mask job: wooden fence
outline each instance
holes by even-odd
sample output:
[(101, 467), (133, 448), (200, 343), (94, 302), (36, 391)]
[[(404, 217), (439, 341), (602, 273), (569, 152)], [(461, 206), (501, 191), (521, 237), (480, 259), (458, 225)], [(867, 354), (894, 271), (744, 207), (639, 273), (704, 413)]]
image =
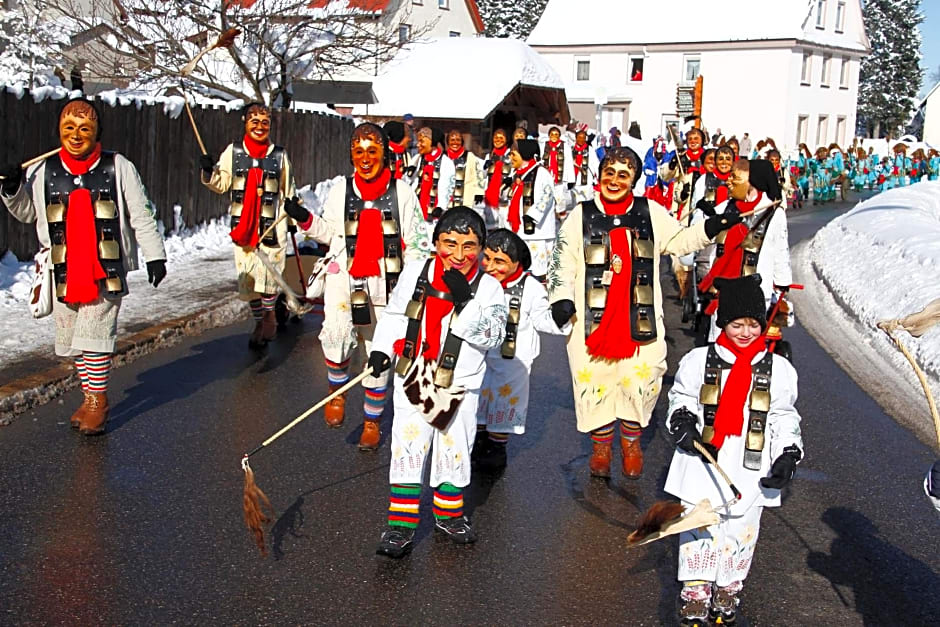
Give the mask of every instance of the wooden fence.
[[(103, 149), (121, 152), (135, 164), (161, 219), (168, 229), (173, 227), (173, 204), (183, 207), (183, 222), (191, 226), (223, 214), (229, 206), (226, 197), (213, 194), (200, 183), (198, 159), (199, 148), (185, 113), (174, 119), (164, 113), (162, 104), (113, 106), (98, 102), (101, 117)], [(350, 171), (348, 140), (354, 124), (349, 119), (320, 114), (276, 110), (273, 114), (272, 138), (287, 149), (298, 187), (316, 182)], [(24, 160), (58, 146), (58, 112), (65, 101), (49, 99), (36, 104), (28, 94), (19, 99), (2, 90), (0, 100), (0, 163)], [(228, 112), (221, 108), (194, 108), (194, 116), (207, 149), (218, 155), (227, 144), (242, 137), (243, 125), (238, 112)], [(0, 255), (9, 248), (20, 260), (30, 259), (39, 248), (34, 225), (18, 223), (4, 208), (0, 208)]]

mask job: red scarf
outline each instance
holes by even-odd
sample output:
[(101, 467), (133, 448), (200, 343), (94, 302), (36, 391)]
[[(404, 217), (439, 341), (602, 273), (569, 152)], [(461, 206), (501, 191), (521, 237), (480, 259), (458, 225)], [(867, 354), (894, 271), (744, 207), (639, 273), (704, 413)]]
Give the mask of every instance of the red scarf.
[(587, 153), (585, 151), (588, 145), (584, 144), (585, 145), (576, 144), (573, 148), (574, 155), (574, 159), (575, 171), (579, 174), (581, 173), (583, 160)]
[(744, 408), (748, 398), (752, 380), (752, 361), (760, 353), (766, 349), (766, 341), (763, 335), (757, 338), (747, 347), (741, 348), (728, 338), (722, 330), (716, 341), (717, 345), (727, 349), (734, 354), (735, 359), (720, 396), (714, 423), (714, 436), (711, 442), (719, 450), (726, 436), (741, 436), (744, 423)]
[[(353, 262), (348, 272), (353, 278), (362, 279), (371, 276), (381, 276), (381, 271), (378, 260), (384, 256), (384, 236), (382, 226), (382, 214), (379, 209), (372, 208), (359, 211), (358, 226)], [(354, 182), (361, 198), (365, 201), (373, 201), (385, 194), (391, 181), (391, 171), (386, 168), (372, 181), (367, 181), (360, 176), (359, 172), (354, 173)]]
[[(435, 149), (423, 156), (424, 165), (422, 167), (422, 171), (419, 195), (419, 200), (425, 219), (427, 220), (431, 211), (437, 207), (429, 207), (431, 192), (434, 180), (435, 161), (442, 156), (443, 151), (438, 146)], [(439, 203), (442, 200), (438, 199)]]
[[(443, 319), (454, 309), (453, 302), (428, 295), (425, 301), (425, 306), (423, 316), (425, 342), (422, 346), (422, 334), (420, 330), (416, 339), (416, 346), (422, 347), (421, 354), (428, 360), (437, 360), (440, 352), (440, 340)], [(430, 285), (435, 289), (449, 294), (449, 290), (442, 279), (444, 267), (440, 256), (436, 256), (433, 263), (433, 278)], [(402, 356), (404, 350), (405, 338), (394, 341), (393, 349), (397, 355)], [(472, 281), (478, 270), (478, 266), (474, 266), (466, 276), (468, 281)]]
[(520, 277), (524, 271), (521, 264), (519, 264), (515, 272), (508, 276), (507, 276), (505, 280), (501, 281), (501, 284), (504, 289), (506, 288)]
[(714, 173), (715, 175), (722, 184), (716, 189), (715, 202), (715, 206), (729, 199), (729, 191), (727, 187), (724, 183), (730, 178), (731, 171), (724, 174), (722, 174), (716, 169)]
[(523, 177), (538, 164), (534, 159), (528, 162), (525, 166), (517, 171), (510, 193), (510, 201), (508, 215), (508, 220), (513, 232), (518, 233), (521, 224), (522, 212), (522, 207), (524, 184)]
[[(606, 306), (598, 328), (586, 338), (585, 342), (589, 355), (610, 360), (618, 360), (632, 357), (637, 354), (640, 345), (631, 338), (630, 311), (632, 264), (632, 252), (627, 228), (621, 227), (610, 230), (610, 250), (611, 260), (616, 254), (622, 260), (622, 267), (619, 273), (613, 272), (611, 284), (608, 289)], [(604, 212), (608, 215), (624, 215), (633, 203), (633, 196), (631, 192), (625, 200), (617, 203), (609, 203), (600, 198)]]
[[(69, 193), (66, 217), (66, 262), (67, 266), (65, 302), (83, 304), (95, 301), (99, 294), (98, 280), (106, 278), (106, 274), (100, 263), (98, 256), (98, 240), (91, 194), (88, 189), (76, 189)], [(101, 158), (101, 144), (97, 142), (91, 153), (82, 159), (78, 159), (69, 154), (64, 147), (59, 151), (59, 156), (63, 164), (70, 173), (76, 175), (85, 175)]]
[(449, 158), (453, 161), (455, 161), (461, 157), (465, 152), (465, 148), (461, 147), (458, 151), (454, 151), (448, 148), (446, 152)]
[(555, 184), (559, 183), (561, 179), (561, 174), (558, 167), (558, 155), (562, 142), (559, 140), (554, 142), (549, 140), (546, 144), (546, 149), (549, 158), (548, 167), (549, 171), (553, 176)]
[(389, 141), (389, 146), (393, 154), (391, 160), (391, 166), (395, 179), (397, 180), (402, 178), (404, 173), (403, 156), (405, 152), (405, 147), (393, 141)]
[(701, 174), (705, 172), (703, 163), (701, 164), (701, 159), (704, 152), (704, 148), (699, 148), (696, 152), (689, 149), (685, 153), (687, 158), (692, 162), (698, 161), (700, 164), (699, 166), (690, 166), (688, 172)]
[[(698, 289), (703, 292), (707, 291), (713, 284), (714, 280), (719, 277), (730, 278), (736, 278), (740, 276), (743, 259), (743, 252), (742, 244), (748, 233), (748, 228), (742, 223), (729, 228), (725, 239), (723, 255), (716, 259), (711, 269), (704, 279), (698, 284)], [(759, 191), (754, 201), (735, 201), (735, 205), (740, 213), (744, 213), (753, 210), (763, 197), (763, 193)], [(705, 313), (712, 316), (717, 310), (720, 294), (712, 300), (706, 308)]]
[(500, 195), (500, 191), (502, 186), (503, 172), (503, 158), (508, 151), (509, 147), (505, 146), (501, 149), (494, 148), (491, 152), (490, 157), (493, 167), (493, 173), (488, 182), (485, 194), (485, 202), (487, 206), (494, 208), (499, 207)]
[[(238, 224), (231, 230), (230, 237), (237, 246), (257, 248), (260, 234), (260, 191), (263, 180), (263, 170), (259, 168), (250, 168), (247, 175), (244, 192), (242, 213)], [(261, 143), (253, 139), (246, 133), (243, 139), (244, 145), (249, 155), (254, 159), (262, 159), (267, 156), (269, 142)]]

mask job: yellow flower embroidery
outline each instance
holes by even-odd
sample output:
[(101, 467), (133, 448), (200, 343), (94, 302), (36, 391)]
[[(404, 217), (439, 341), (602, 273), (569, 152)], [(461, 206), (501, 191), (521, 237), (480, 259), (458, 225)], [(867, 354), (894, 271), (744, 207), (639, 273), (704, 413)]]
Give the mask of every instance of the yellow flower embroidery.
[(599, 385), (596, 390), (596, 392), (597, 396), (602, 397), (606, 395), (607, 391), (607, 387), (604, 385)]
[(348, 304), (344, 302), (340, 302), (338, 305), (338, 309), (341, 311), (346, 311), (350, 308)]
[(448, 434), (445, 434), (442, 439), (443, 444), (447, 447), (449, 448), (453, 448), (455, 444), (453, 437)]
[(512, 391), (512, 387), (508, 384), (505, 384), (499, 388), (499, 395), (502, 397), (506, 397), (510, 395)]
[(754, 539), (755, 535), (755, 528), (751, 525), (745, 526), (742, 536), (738, 539), (742, 545), (747, 545), (751, 543)]
[(619, 383), (620, 387), (626, 388), (630, 386), (631, 382), (631, 381), (630, 377), (625, 375), (621, 379)]
[(590, 382), (592, 378), (592, 374), (590, 370), (585, 367), (578, 371), (577, 375), (577, 379), (579, 383), (585, 384)]
[(518, 403), (519, 399), (518, 397), (511, 397), (508, 402), (511, 406), (515, 406)]
[(460, 452), (456, 452), (454, 456), (454, 461), (455, 463), (459, 463), (461, 461), (462, 457), (461, 453)]
[(398, 458), (402, 456), (403, 452), (400, 446), (397, 446), (394, 451), (393, 456), (393, 457)]
[(643, 380), (648, 380), (650, 377), (652, 372), (650, 366), (645, 362), (634, 367), (635, 375), (639, 378)]
[(410, 424), (406, 425), (403, 431), (403, 436), (406, 441), (410, 442), (414, 440), (418, 437), (419, 433), (419, 429), (417, 425), (413, 423), (408, 423)]

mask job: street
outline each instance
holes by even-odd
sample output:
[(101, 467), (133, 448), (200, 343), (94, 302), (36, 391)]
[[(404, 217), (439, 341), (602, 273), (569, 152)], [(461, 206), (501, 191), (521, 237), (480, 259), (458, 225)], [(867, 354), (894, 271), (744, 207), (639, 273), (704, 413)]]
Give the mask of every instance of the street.
[[(240, 456), (327, 394), (326, 374), (317, 340), (320, 318), (311, 316), (289, 327), (261, 356), (246, 349), (249, 322), (214, 330), (112, 372), (110, 430), (105, 437), (83, 438), (69, 428), (68, 417), (81, 400), (78, 390), (24, 415), (1, 431), (0, 624), (266, 624), (657, 625), (676, 623), (676, 539), (628, 549), (625, 539), (639, 514), (664, 495), (662, 488), (673, 448), (661, 432), (668, 390), (678, 361), (692, 346), (691, 330), (681, 323), (670, 274), (664, 277), (669, 368), (653, 423), (644, 433), (645, 471), (639, 482), (621, 477), (618, 448), (612, 480), (590, 479), (587, 467), (589, 437), (577, 433), (563, 338), (543, 336), (542, 355), (534, 367), (527, 434), (510, 439), (508, 469), (499, 477), (476, 476), (465, 497), (480, 542), (469, 547), (456, 547), (432, 529), (429, 492), (425, 489), (415, 551), (399, 562), (374, 555), (388, 506), (390, 403), (382, 420), (383, 444), (377, 453), (358, 452), (362, 391), (351, 394), (343, 428), (328, 430), (319, 412), (251, 459), (256, 478), (277, 511), (267, 539), (271, 555), (262, 560), (242, 520)], [(753, 568), (741, 593), (743, 625), (929, 625), (940, 617), (940, 553), (937, 549), (937, 514), (922, 492), (923, 475), (938, 454), (891, 418), (853, 382), (799, 325), (786, 331), (800, 379), (799, 403), (806, 453), (781, 508), (765, 510)], [(791, 247), (855, 202), (790, 212)]]

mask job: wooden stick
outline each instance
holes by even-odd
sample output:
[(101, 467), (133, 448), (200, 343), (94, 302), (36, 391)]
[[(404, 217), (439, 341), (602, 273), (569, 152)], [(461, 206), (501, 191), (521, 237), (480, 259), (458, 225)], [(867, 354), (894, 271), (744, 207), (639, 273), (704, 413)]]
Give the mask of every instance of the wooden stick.
[(912, 366), (920, 382), (926, 397), (931, 415), (933, 419), (936, 433), (938, 440), (938, 447), (940, 447), (940, 414), (939, 414), (925, 375), (911, 354), (895, 335), (879, 323), (879, 327), (884, 331), (895, 344)]
[(184, 91), (184, 105), (194, 133), (201, 151), (203, 155), (207, 155), (208, 153), (197, 127), (190, 107), (188, 101), (188, 99)]
[(282, 212), (281, 216), (265, 230), (262, 234), (259, 239), (259, 245), (260, 247), (260, 242), (268, 237), (272, 231), (276, 228), (278, 224), (285, 220), (288, 216), (287, 212)]
[[(32, 158), (20, 164), (20, 167), (24, 170), (41, 161), (58, 153), (61, 149), (61, 147), (46, 152), (42, 154)], [(0, 180), (5, 180), (6, 177), (0, 176)]]
[(260, 445), (250, 452), (245, 454), (243, 458), (243, 465), (247, 463), (247, 459), (259, 451), (264, 447), (272, 443), (282, 435), (291, 429), (299, 423), (324, 406), (359, 383), (367, 377), (372, 375), (372, 370), (367, 368), (364, 372), (348, 382), (299, 416), (266, 440)]
[(740, 492), (732, 482), (728, 476), (718, 464), (714, 457), (711, 454), (703, 445), (696, 441), (694, 445), (697, 451), (703, 455), (707, 461), (715, 467), (721, 476), (731, 489), (738, 500), (741, 500), (742, 496)]

